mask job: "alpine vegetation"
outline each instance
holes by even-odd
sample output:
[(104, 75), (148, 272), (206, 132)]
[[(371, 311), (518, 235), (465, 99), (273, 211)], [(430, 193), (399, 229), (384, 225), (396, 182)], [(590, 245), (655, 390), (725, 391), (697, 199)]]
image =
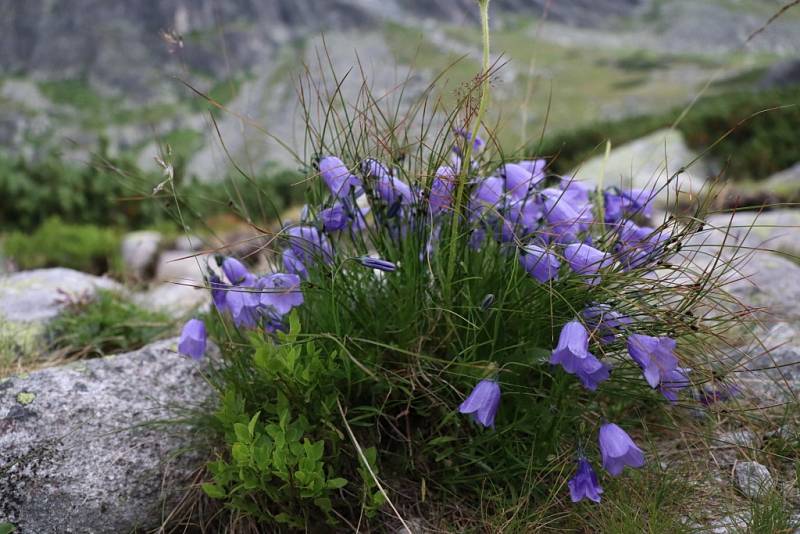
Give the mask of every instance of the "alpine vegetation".
[(597, 187), (549, 172), (551, 159), (532, 156), (508, 157), (483, 119), (489, 95), (487, 0), (480, 0), (485, 42), (484, 70), (453, 111), (426, 97), (410, 105), (375, 96), (363, 85), (355, 109), (343, 101), (338, 78), (332, 94), (322, 95), (306, 84), (299, 91), (308, 121), (307, 191), (305, 209), (275, 232), (264, 228), (271, 268), (255, 273), (244, 258), (218, 256), (208, 267), (213, 310), (185, 326), (179, 351), (193, 358), (202, 357), (207, 329), (223, 355), (210, 377), (223, 399), (210, 425), (221, 443), (208, 469), (204, 492), (240, 519), (283, 528), (314, 530), (327, 523), (359, 531), (389, 521), (405, 523), (405, 511), (428, 506), (442, 514), (466, 504), (490, 514), (553, 500), (601, 501), (603, 479), (655, 462), (648, 452), (646, 419), (686, 407), (702, 407), (696, 396), (725, 371), (710, 356), (709, 344), (729, 320), (718, 315), (704, 321), (702, 306), (720, 290), (712, 272), (698, 269), (678, 253), (702, 221), (702, 201), (695, 202), (693, 215), (652, 220), (655, 191)]

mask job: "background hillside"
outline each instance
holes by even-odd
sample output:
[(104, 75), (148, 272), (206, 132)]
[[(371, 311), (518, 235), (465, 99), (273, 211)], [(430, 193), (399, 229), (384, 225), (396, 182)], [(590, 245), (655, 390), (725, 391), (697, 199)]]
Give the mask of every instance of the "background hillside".
[[(33, 0), (0, 5), (0, 144), (7, 153), (35, 160), (55, 149), (77, 163), (88, 161), (102, 139), (111, 155), (123, 155), (145, 169), (154, 169), (153, 157), (167, 142), (186, 162), (187, 175), (213, 181), (229, 172), (204, 103), (178, 80), (184, 81), (298, 148), (302, 147), (302, 125), (297, 114), (297, 78), (307, 66), (314, 76), (319, 76), (318, 56), (323, 53), (323, 37), (336, 72), (346, 73), (359, 59), (375, 93), (390, 92), (411, 73), (405, 93), (413, 97), (452, 62), (437, 90), (446, 101), (478, 71), (479, 37), (472, 0), (310, 0), (238, 1), (135, 0)], [(744, 40), (782, 5), (775, 0), (601, 0), (498, 0), (493, 2), (494, 50), (503, 66), (494, 83), (493, 120), (500, 120), (502, 141), (519, 145), (539, 135), (547, 117), (547, 136), (599, 121), (662, 112), (689, 101), (715, 75), (708, 95), (736, 89), (757, 90), (783, 84), (797, 76), (799, 13), (790, 11), (746, 46)], [(231, 154), (255, 171), (271, 163), (291, 169), (298, 165), (276, 143), (230, 114), (217, 113), (220, 130)]]

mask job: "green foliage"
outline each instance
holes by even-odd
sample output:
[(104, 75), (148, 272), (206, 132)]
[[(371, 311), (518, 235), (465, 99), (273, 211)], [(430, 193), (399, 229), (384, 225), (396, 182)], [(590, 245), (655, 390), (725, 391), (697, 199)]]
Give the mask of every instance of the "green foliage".
[(776, 490), (772, 490), (766, 495), (762, 499), (751, 501), (749, 517), (746, 518), (747, 528), (743, 530), (750, 534), (793, 533), (800, 525), (800, 521), (796, 518), (793, 504)]
[[(705, 150), (731, 130), (730, 134), (707, 154), (726, 167), (726, 175), (734, 179), (746, 178), (763, 179), (800, 161), (800, 148), (794, 140), (794, 132), (800, 119), (800, 88), (795, 86), (790, 88), (756, 92), (740, 91), (706, 97), (697, 102), (691, 112), (676, 126), (684, 135), (690, 147), (699, 151)], [(607, 139), (617, 146), (662, 128), (669, 127), (683, 111), (682, 107), (665, 113), (597, 123), (546, 138), (538, 152), (538, 143), (529, 147), (537, 153), (555, 156), (553, 170), (567, 173), (589, 157), (600, 154)], [(749, 116), (764, 111), (754, 117)]]
[(113, 160), (108, 159), (102, 146), (86, 165), (66, 162), (59, 154), (51, 154), (38, 161), (28, 161), (20, 157), (15, 159), (0, 157), (0, 228), (31, 230), (43, 223), (46, 218), (56, 216), (68, 223), (75, 223), (137, 227), (155, 224), (166, 219), (161, 207), (154, 202), (141, 199), (157, 182), (155, 178), (142, 177), (131, 162), (124, 159)]
[(32, 233), (16, 231), (9, 234), (2, 243), (3, 252), (15, 261), (21, 269), (31, 269), (60, 266), (97, 274), (101, 274), (111, 271), (120, 272), (119, 250), (120, 246), (119, 237), (114, 229), (101, 228), (90, 224), (67, 224), (57, 217), (50, 217)]
[(0, 534), (11, 534), (16, 531), (16, 527), (12, 524), (8, 523), (0, 523)]
[[(172, 187), (168, 185), (155, 197), (152, 189), (164, 179), (161, 174), (141, 172), (133, 162), (125, 158), (110, 158), (102, 146), (85, 166), (68, 162), (55, 152), (38, 161), (0, 157), (0, 229), (32, 230), (42, 224), (47, 217), (57, 216), (66, 223), (90, 224), (136, 228), (171, 225), (179, 228)], [(300, 179), (296, 172), (267, 169), (253, 176), (234, 175), (216, 182), (196, 182), (183, 174), (183, 157), (176, 155), (173, 164), (175, 168), (174, 190), (182, 207), (184, 220), (190, 224), (218, 214), (233, 211), (246, 218), (261, 222), (271, 222), (282, 210), (302, 200), (302, 188), (294, 186)], [(198, 148), (198, 134), (178, 129), (163, 140), (175, 148), (175, 154), (189, 154)]]
[(145, 310), (131, 303), (117, 293), (102, 290), (93, 299), (71, 302), (68, 312), (61, 315), (48, 325), (47, 336), (53, 349), (64, 349), (67, 353), (86, 357), (100, 356), (111, 353), (135, 350), (168, 333), (173, 327), (172, 320), (166, 315)]
[[(374, 482), (366, 469), (359, 469), (362, 481), (360, 490), (350, 488), (339, 470), (351, 467), (341, 451), (343, 435), (334, 428), (339, 415), (336, 408), (338, 393), (334, 385), (342, 376), (342, 366), (337, 352), (324, 353), (313, 340), (301, 341), (299, 318), (293, 313), (288, 334), (279, 333), (276, 343), (251, 335), (248, 340), (253, 350), (252, 357), (233, 361), (232, 367), (223, 371), (224, 396), (215, 423), (224, 435), (226, 445), (221, 458), (207, 466), (214, 482), (202, 485), (206, 495), (216, 499), (225, 499), (229, 506), (255, 518), (299, 528), (309, 523), (337, 523), (331, 511), (345, 505), (347, 497), (360, 491), (368, 500), (367, 512), (371, 514), (382, 504), (382, 495), (374, 491)], [(375, 471), (375, 452), (373, 448), (367, 455)]]

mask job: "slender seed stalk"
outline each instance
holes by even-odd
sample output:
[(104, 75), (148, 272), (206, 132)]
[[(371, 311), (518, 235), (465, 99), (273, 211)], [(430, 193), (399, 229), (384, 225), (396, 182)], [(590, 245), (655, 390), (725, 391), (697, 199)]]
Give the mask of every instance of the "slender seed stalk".
[(483, 41), (483, 52), (481, 78), (481, 93), (478, 110), (471, 133), (464, 150), (458, 175), (454, 202), (449, 245), (449, 254), (445, 281), (443, 287), (446, 304), (451, 304), (453, 279), (455, 271), (460, 220), (464, 210), (463, 203), (464, 190), (469, 177), (473, 147), (488, 105), (489, 97), (490, 40), (489, 23), (489, 16), (488, 12), (490, 0), (477, 0), (479, 6)]

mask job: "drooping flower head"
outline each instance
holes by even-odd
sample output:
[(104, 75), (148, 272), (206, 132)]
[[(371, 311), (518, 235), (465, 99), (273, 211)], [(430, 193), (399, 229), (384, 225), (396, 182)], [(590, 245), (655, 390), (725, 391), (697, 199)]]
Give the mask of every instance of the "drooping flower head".
[(259, 310), (261, 305), (259, 294), (255, 282), (242, 284), (231, 288), (227, 291), (226, 299), (227, 307), (236, 326), (242, 328), (252, 328), (256, 327), (260, 315)]
[[(453, 132), (459, 137), (467, 141), (472, 140), (472, 133), (465, 128), (454, 128)], [(473, 142), (472, 150), (474, 155), (480, 152), (483, 148), (485, 144), (484, 140), (480, 136), (476, 136)], [(460, 146), (457, 142), (453, 147), (453, 151), (458, 157), (462, 157), (462, 151)]]
[(601, 499), (600, 495), (604, 492), (600, 485), (596, 474), (588, 460), (584, 457), (580, 457), (578, 461), (576, 473), (573, 478), (568, 481), (568, 485), (572, 502), (576, 503), (586, 498), (594, 502), (599, 503)]
[(620, 221), (624, 218), (639, 215), (646, 218), (652, 217), (654, 197), (653, 192), (639, 189), (620, 190), (616, 188), (610, 188), (603, 193), (604, 199), (604, 220), (608, 223), (615, 223)]
[(183, 326), (179, 341), (178, 348), (178, 352), (195, 360), (199, 360), (204, 356), (207, 342), (207, 334), (205, 325), (200, 319), (191, 319)]
[(666, 244), (671, 237), (668, 231), (658, 231), (649, 227), (640, 227), (628, 219), (620, 223), (617, 231), (619, 236), (618, 253), (621, 261), (628, 268), (637, 268), (649, 265), (658, 261), (664, 256)]
[(495, 418), (500, 402), (501, 393), (499, 384), (495, 380), (484, 379), (479, 382), (470, 394), (462, 403), (459, 407), (459, 412), (463, 414), (471, 414), (474, 420), (485, 427), (494, 427)]
[(578, 238), (578, 234), (587, 230), (592, 222), (591, 205), (571, 201), (572, 197), (559, 189), (545, 189), (541, 193), (544, 217), (548, 224), (549, 235), (556, 241), (562, 243), (568, 243), (575, 242)]
[(282, 262), (285, 270), (289, 273), (298, 275), (302, 279), (308, 279), (308, 271), (304, 264), (291, 247), (283, 251), (282, 256)]
[(599, 443), (602, 459), (603, 468), (613, 476), (619, 476), (626, 466), (641, 468), (644, 464), (644, 454), (642, 450), (638, 448), (628, 434), (620, 427), (613, 423), (606, 423), (601, 426), (599, 433)]
[(498, 169), (498, 174), (504, 178), (507, 193), (513, 198), (518, 200), (528, 197), (531, 189), (544, 179), (544, 160), (538, 160), (542, 163), (535, 162), (531, 165), (524, 166), (517, 164), (509, 163), (505, 164)]
[(537, 245), (531, 244), (522, 248), (520, 256), (520, 261), (522, 265), (529, 274), (538, 281), (543, 283), (553, 279), (557, 279), (560, 263), (555, 254)]
[(677, 391), (689, 385), (687, 374), (689, 369), (679, 367), (679, 362), (674, 353), (676, 341), (666, 336), (656, 337), (640, 334), (633, 334), (628, 337), (627, 347), (629, 355), (641, 368), (645, 379), (652, 388), (658, 389), (672, 402), (676, 400)]
[(232, 257), (226, 257), (222, 264), (222, 269), (225, 275), (231, 284), (236, 285), (242, 284), (246, 282), (254, 280), (254, 277), (240, 261)]
[(551, 354), (550, 363), (554, 365), (561, 365), (566, 372), (577, 376), (586, 389), (594, 391), (600, 383), (609, 378), (610, 366), (600, 361), (588, 351), (589, 333), (580, 321), (574, 320), (564, 325), (560, 333), (558, 344)]
[(296, 274), (275, 273), (263, 277), (259, 279), (258, 286), (260, 290), (260, 304), (279, 316), (285, 315), (294, 307), (302, 305), (304, 301), (303, 293), (300, 289), (300, 277)]
[(208, 279), (209, 286), (211, 291), (212, 300), (216, 308), (220, 313), (224, 313), (227, 311), (226, 296), (226, 288), (230, 286), (222, 282), (220, 278), (215, 274), (211, 274)]
[(316, 227), (303, 225), (289, 227), (285, 232), (289, 245), (297, 259), (307, 266), (321, 260), (325, 263), (329, 263), (332, 259), (333, 253), (330, 242), (326, 236), (319, 232)]
[(333, 195), (338, 198), (346, 198), (350, 196), (351, 190), (359, 188), (361, 184), (359, 179), (349, 171), (342, 161), (338, 158), (333, 156), (326, 156), (319, 161), (320, 174), (323, 180)]
[(563, 253), (572, 270), (576, 273), (585, 276), (586, 283), (593, 285), (600, 284), (601, 278), (597, 274), (600, 269), (608, 266), (613, 262), (613, 258), (608, 254), (601, 251), (589, 245), (581, 243), (575, 243), (566, 246)]
[(348, 213), (346, 208), (342, 203), (337, 203), (332, 206), (323, 210), (319, 214), (319, 219), (322, 223), (324, 232), (333, 232), (345, 229), (349, 221)]

